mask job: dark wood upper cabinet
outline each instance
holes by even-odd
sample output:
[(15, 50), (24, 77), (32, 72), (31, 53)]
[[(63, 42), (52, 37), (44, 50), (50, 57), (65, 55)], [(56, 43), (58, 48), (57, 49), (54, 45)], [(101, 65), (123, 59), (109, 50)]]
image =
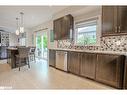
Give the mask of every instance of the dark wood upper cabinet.
[(62, 29), (62, 19), (59, 19), (55, 20), (53, 24), (54, 24), (54, 39), (57, 40), (61, 38), (60, 32)]
[(123, 74), (124, 68), (123, 70), (124, 60), (124, 56), (115, 55), (111, 55), (110, 53), (110, 55), (106, 54), (98, 54), (97, 58), (96, 73), (96, 80), (101, 82), (104, 83), (108, 84), (109, 85), (113, 86), (117, 88), (122, 88), (123, 86)]
[(127, 33), (127, 6), (118, 6), (118, 32), (123, 33)]
[(116, 17), (117, 13), (117, 8), (112, 6), (103, 6), (102, 9), (102, 35), (106, 35), (113, 34), (117, 32), (117, 15)]
[(68, 39), (72, 39), (73, 37), (73, 29), (74, 23), (73, 16), (69, 14), (70, 15), (67, 15), (58, 19), (54, 20), (54, 24), (53, 22), (54, 26), (54, 30), (55, 38), (53, 39), (57, 40)]
[(117, 35), (126, 34), (127, 32), (127, 6), (102, 6), (102, 36)]
[(74, 52), (69, 52), (68, 55), (68, 71), (74, 74), (75, 74), (79, 75), (80, 71), (80, 60), (81, 56), (80, 58), (80, 53)]

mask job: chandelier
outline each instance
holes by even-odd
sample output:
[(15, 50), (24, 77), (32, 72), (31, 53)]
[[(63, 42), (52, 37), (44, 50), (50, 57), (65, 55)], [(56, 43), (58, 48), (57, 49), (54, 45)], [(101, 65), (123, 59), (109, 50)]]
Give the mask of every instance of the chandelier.
[(20, 23), (20, 27), (19, 24), (19, 18), (16, 18), (17, 22), (17, 24), (16, 35), (19, 35), (20, 33), (24, 33), (24, 24), (23, 19), (24, 21), (23, 17), (24, 13), (22, 12), (20, 12), (20, 21), (21, 19)]
[(16, 35), (19, 35), (19, 20), (18, 22), (19, 18), (16, 18), (17, 24)]

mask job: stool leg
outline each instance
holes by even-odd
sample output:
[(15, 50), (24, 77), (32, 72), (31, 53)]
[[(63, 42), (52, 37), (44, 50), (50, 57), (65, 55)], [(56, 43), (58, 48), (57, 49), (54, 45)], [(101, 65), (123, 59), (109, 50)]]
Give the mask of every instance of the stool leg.
[(19, 70), (20, 72), (21, 63), (21, 59), (19, 57)]
[(34, 60), (36, 63), (35, 53), (34, 55)]
[(30, 68), (29, 59), (30, 58), (27, 59), (28, 63), (28, 68)]

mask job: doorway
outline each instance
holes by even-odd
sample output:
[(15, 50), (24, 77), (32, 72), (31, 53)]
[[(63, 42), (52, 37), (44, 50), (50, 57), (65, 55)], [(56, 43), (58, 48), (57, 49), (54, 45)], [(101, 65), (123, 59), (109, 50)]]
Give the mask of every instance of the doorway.
[(38, 33), (36, 37), (36, 48), (37, 46), (36, 51), (36, 56), (37, 58), (41, 58), (47, 60), (47, 53), (48, 55), (47, 50), (48, 52), (47, 47), (47, 43), (48, 41), (47, 36), (47, 32), (41, 32), (43, 33)]

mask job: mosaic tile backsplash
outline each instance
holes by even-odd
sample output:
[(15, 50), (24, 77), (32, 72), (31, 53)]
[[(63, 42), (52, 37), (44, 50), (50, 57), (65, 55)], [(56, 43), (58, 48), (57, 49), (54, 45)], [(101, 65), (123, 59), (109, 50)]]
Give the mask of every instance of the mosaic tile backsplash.
[(123, 35), (125, 36), (116, 36), (102, 37), (100, 42), (100, 46), (76, 46), (74, 42), (75, 41), (69, 40), (58, 40), (57, 43), (57, 48), (73, 49), (84, 50), (89, 50), (104, 51), (110, 51), (123, 52), (127, 52), (127, 35)]

